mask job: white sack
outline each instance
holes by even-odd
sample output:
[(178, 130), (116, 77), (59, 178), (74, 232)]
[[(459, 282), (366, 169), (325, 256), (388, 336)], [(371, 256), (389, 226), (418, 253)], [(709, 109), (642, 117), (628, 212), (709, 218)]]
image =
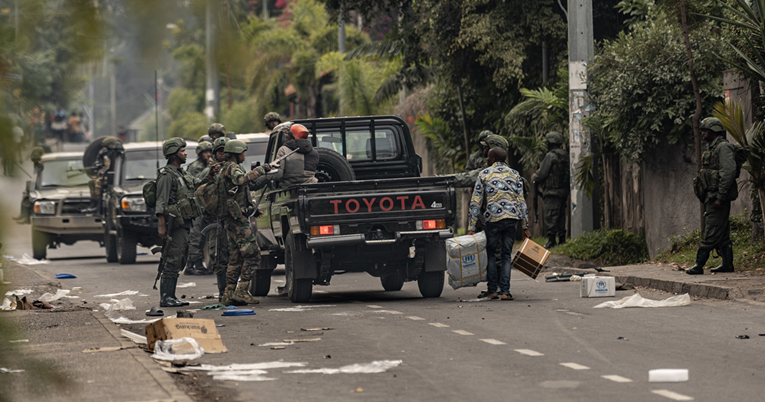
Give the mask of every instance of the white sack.
[(611, 308), (618, 309), (630, 307), (668, 307), (689, 305), (691, 301), (689, 294), (687, 294), (673, 296), (663, 300), (657, 300), (645, 299), (637, 293), (631, 296), (623, 298), (617, 301), (608, 301), (594, 306), (594, 308)]
[(445, 241), (447, 256), (447, 270), (449, 277), (449, 284), (454, 289), (469, 286), (474, 286), (481, 282), (486, 282), (488, 260), (486, 250), (486, 236), (484, 232), (480, 232), (473, 235), (468, 235), (452, 238)]

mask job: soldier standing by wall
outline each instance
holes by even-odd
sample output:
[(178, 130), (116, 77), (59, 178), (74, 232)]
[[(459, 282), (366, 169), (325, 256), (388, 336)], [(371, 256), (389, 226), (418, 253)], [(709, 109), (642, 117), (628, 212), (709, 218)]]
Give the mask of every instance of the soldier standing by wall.
[[(201, 231), (204, 227), (204, 218), (200, 216), (193, 221), (189, 237), (189, 254), (187, 263), (184, 272), (185, 275), (203, 275), (214, 273), (211, 266), (206, 270), (203, 265), (203, 254), (201, 249), (202, 237)], [(197, 180), (201, 181), (207, 174), (206, 170), (212, 159), (212, 151), (213, 147), (211, 143), (206, 141), (202, 141), (196, 146), (197, 159), (187, 167), (187, 173)]]
[(729, 219), (731, 203), (738, 195), (736, 180), (737, 171), (735, 146), (727, 141), (723, 124), (718, 118), (708, 117), (701, 121), (700, 128), (702, 137), (707, 143), (707, 148), (702, 157), (702, 167), (694, 181), (694, 191), (699, 200), (705, 204), (705, 216), (706, 226), (703, 239), (699, 244), (695, 265), (685, 273), (692, 275), (702, 275), (704, 267), (712, 250), (717, 249), (722, 258), (722, 264), (718, 267), (710, 270), (715, 273), (734, 272), (732, 242), (730, 238), (730, 226)]
[[(163, 249), (163, 255), (165, 263), (161, 278), (160, 293), (160, 307), (179, 307), (189, 304), (180, 300), (174, 295), (179, 273), (184, 267), (188, 249), (188, 238), (193, 219), (200, 215), (200, 210), (194, 198), (195, 180), (180, 168), (188, 158), (185, 151), (186, 143), (182, 138), (171, 138), (163, 143), (163, 154), (168, 161), (167, 165), (159, 170), (156, 186), (156, 201), (155, 212), (159, 219), (158, 228), (158, 234), (163, 240), (167, 236), (171, 236), (171, 240)], [(174, 217), (174, 227), (168, 227), (169, 214)]]
[(260, 301), (250, 295), (249, 290), (252, 272), (258, 268), (261, 260), (260, 252), (254, 235), (250, 227), (249, 217), (255, 212), (248, 185), (271, 170), (271, 165), (265, 164), (247, 173), (240, 165), (245, 159), (244, 153), (248, 148), (244, 142), (239, 140), (231, 140), (226, 143), (225, 152), (228, 159), (221, 168), (221, 173), (228, 197), (226, 201), (228, 214), (224, 219), (225, 226), (228, 239), (229, 257), (226, 279), (226, 287), (222, 300), (222, 304), (256, 304)]
[(546, 137), (548, 151), (539, 168), (532, 178), (533, 182), (541, 185), (544, 204), (544, 221), (549, 242), (543, 248), (550, 248), (556, 246), (556, 235), (558, 239), (557, 244), (564, 244), (566, 236), (565, 222), (566, 218), (566, 205), (570, 189), (569, 162), (568, 153), (562, 148), (563, 136), (556, 132), (549, 132)]

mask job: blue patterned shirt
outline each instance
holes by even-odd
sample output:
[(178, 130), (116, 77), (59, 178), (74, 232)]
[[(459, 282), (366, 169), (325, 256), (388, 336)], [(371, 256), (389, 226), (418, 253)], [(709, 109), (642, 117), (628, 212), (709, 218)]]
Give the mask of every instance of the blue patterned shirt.
[(480, 172), (474, 188), (473, 194), (470, 204), (469, 231), (475, 231), (478, 218), (485, 196), (487, 206), (484, 215), (487, 222), (497, 222), (507, 218), (521, 220), (524, 229), (528, 229), (528, 212), (523, 192), (523, 179), (517, 171), (510, 168), (503, 162), (498, 162)]

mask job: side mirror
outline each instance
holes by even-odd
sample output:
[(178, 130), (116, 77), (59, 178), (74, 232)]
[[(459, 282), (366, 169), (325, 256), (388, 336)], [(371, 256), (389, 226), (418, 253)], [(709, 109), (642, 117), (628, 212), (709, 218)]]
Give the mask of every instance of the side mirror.
[(115, 177), (115, 173), (113, 171), (109, 171), (106, 176), (108, 185), (113, 186), (114, 184)]

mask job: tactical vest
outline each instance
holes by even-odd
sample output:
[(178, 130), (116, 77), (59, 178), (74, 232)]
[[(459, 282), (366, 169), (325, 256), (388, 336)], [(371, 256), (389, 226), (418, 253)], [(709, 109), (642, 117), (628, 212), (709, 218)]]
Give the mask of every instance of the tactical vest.
[(170, 168), (166, 166), (160, 169), (160, 174), (170, 174), (173, 178), (173, 185), (168, 204), (168, 211), (173, 214), (181, 217), (183, 221), (188, 222), (201, 215), (201, 211), (194, 197), (194, 181), (188, 174), (177, 169)]
[(553, 160), (550, 172), (544, 182), (544, 191), (558, 190), (561, 189), (568, 190), (570, 186), (569, 167), (568, 159), (565, 150), (558, 148), (552, 150)]
[(235, 169), (243, 169), (238, 164), (229, 161), (224, 164), (222, 171), (227, 197), (227, 203), (228, 215), (235, 220), (245, 219), (252, 211), (252, 201), (250, 192), (247, 183), (240, 186), (234, 184), (231, 178), (232, 174)]
[[(693, 181), (694, 193), (701, 202), (706, 202), (707, 196), (717, 194), (719, 190), (719, 171), (720, 169), (718, 157), (718, 149), (726, 144), (730, 144), (726, 139), (721, 137), (714, 148), (710, 147), (702, 154), (701, 163), (701, 168), (697, 176)], [(737, 188), (734, 181), (735, 194), (732, 194), (734, 189), (730, 189), (728, 193), (731, 201), (737, 197)]]

